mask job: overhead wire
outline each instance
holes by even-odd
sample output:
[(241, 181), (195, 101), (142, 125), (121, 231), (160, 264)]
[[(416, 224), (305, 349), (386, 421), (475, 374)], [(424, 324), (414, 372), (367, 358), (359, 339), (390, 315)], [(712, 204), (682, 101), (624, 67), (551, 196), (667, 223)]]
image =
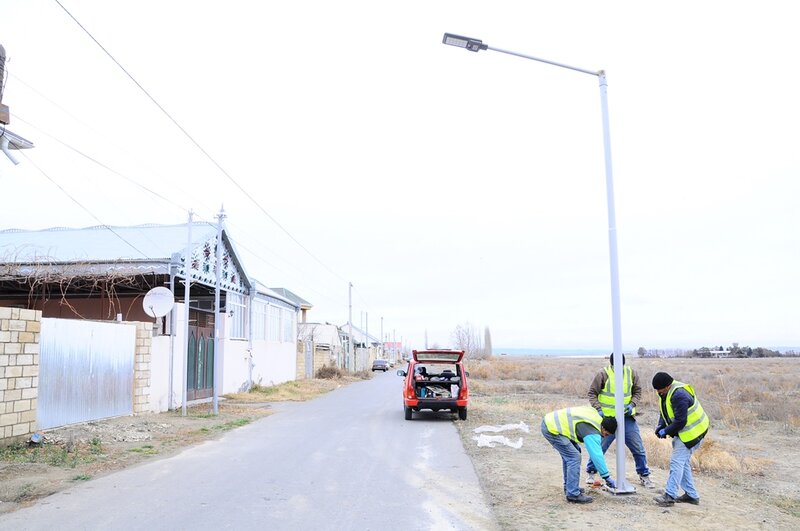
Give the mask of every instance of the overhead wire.
[[(91, 162), (117, 176), (148, 193), (158, 198), (182, 211), (188, 211), (188, 208), (175, 202), (154, 190), (145, 186), (93, 157), (41, 129), (27, 120), (15, 114), (14, 118), (32, 127), (44, 135)], [(282, 273), (288, 275), (292, 275), (292, 273), (285, 270), (264, 257), (257, 251), (242, 243), (240, 239), (232, 239), (235, 245), (251, 254), (253, 258)], [(307, 286), (308, 289), (330, 301), (337, 302), (332, 297), (316, 289), (312, 286)], [(197, 219), (213, 225), (216, 221), (206, 219), (198, 213), (194, 212)], [(63, 187), (56, 185), (63, 192)], [(50, 181), (56, 183), (51, 177)], [(278, 258), (281, 256), (274, 255)], [(64, 194), (71, 198), (68, 194)]]
[[(189, 208), (175, 202), (167, 197), (129, 177), (68, 143), (45, 131), (29, 121), (15, 114), (14, 118), (28, 125), (49, 138), (91, 162), (135, 186), (173, 206), (182, 211), (188, 211)], [(238, 247), (247, 251), (256, 259), (281, 273), (291, 275), (291, 274), (259, 254), (260, 253), (243, 244), (237, 239), (233, 239), (234, 242)], [(41, 97), (49, 101), (54, 105), (58, 107), (71, 116), (67, 111), (38, 91), (26, 83), (27, 87), (35, 92)], [(196, 211), (194, 214), (199, 221), (203, 221), (210, 224), (215, 224), (216, 221), (206, 219)], [(309, 286), (310, 290), (329, 300), (334, 301), (331, 297)], [(63, 191), (63, 187), (58, 187)], [(276, 258), (281, 258), (276, 254)], [(54, 182), (52, 178), (50, 182)]]
[(152, 102), (195, 146), (204, 155), (211, 161), (213, 165), (249, 199), (257, 208), (306, 253), (333, 275), (343, 281), (347, 282), (343, 277), (334, 271), (308, 249), (304, 245), (270, 214), (196, 141), (164, 108), (114, 57), (66, 8), (59, 0), (54, 0), (64, 11), (98, 46)]
[[(304, 245), (276, 219), (238, 182), (215, 160), (213, 156), (198, 143), (188, 132), (128, 71), (72, 14), (59, 0), (55, 0), (58, 5), (123, 72), (146, 96), (226, 178), (251, 202), (286, 235), (308, 255), (335, 277), (344, 282), (349, 282), (321, 260)], [(114, 173), (174, 206), (185, 209), (172, 201), (115, 171), (89, 156), (56, 139), (62, 144), (90, 160)], [(258, 253), (244, 246), (237, 241), (237, 245), (243, 248), (256, 258), (279, 271), (282, 271), (279, 267), (265, 259)], [(365, 305), (369, 306), (363, 294), (357, 291), (357, 293)], [(329, 300), (335, 300), (317, 290), (311, 289)]]
[[(135, 186), (184, 212), (188, 212), (189, 208), (174, 201), (152, 189), (145, 186), (134, 179), (125, 175), (94, 157), (53, 135), (15, 113), (14, 118), (28, 125), (44, 135), (93, 163)], [(84, 122), (27, 82), (14, 75), (14, 78), (32, 92), (58, 109), (72, 119), (96, 134), (90, 125)], [(238, 238), (233, 241), (238, 247), (245, 250), (262, 263), (283, 274), (297, 277), (302, 281), (303, 279), (279, 266), (275, 263), (260, 255), (259, 252), (245, 245)], [(307, 284), (306, 288), (331, 302), (337, 302), (334, 298)], [(225, 224), (239, 231), (251, 233), (236, 223), (228, 222)], [(194, 215), (198, 220), (213, 224), (217, 222), (205, 218), (195, 210)], [(290, 266), (293, 265), (270, 250), (268, 246), (264, 248), (275, 257)], [(209, 211), (214, 210), (207, 205), (203, 205)]]
[(71, 145), (50, 134), (16, 114), (15, 113), (14, 118), (23, 122), (36, 129), (41, 133), (70, 150), (106, 170), (120, 177), (131, 184), (155, 196), (182, 211), (188, 211), (188, 208), (181, 205), (121, 173), (102, 162), (85, 153)]
[(65, 195), (106, 229), (113, 233), (121, 240), (145, 258), (150, 258), (147, 254), (143, 252), (101, 220), (89, 209), (74, 197), (65, 189), (51, 177), (41, 168), (23, 151), (20, 151), (21, 155), (46, 178), (62, 191)]

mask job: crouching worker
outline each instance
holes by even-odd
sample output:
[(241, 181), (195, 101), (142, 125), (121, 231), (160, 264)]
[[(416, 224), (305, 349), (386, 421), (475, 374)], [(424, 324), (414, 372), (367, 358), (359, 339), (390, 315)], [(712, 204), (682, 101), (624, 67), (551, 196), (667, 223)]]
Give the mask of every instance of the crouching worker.
[(586, 495), (580, 487), (581, 457), (580, 443), (584, 444), (597, 471), (610, 488), (616, 488), (615, 482), (611, 477), (607, 467), (601, 445), (602, 438), (616, 433), (617, 421), (612, 417), (602, 417), (594, 408), (587, 406), (581, 406), (562, 409), (546, 414), (541, 425), (542, 434), (561, 455), (562, 463), (565, 495), (568, 502), (577, 503), (591, 503), (593, 498)]

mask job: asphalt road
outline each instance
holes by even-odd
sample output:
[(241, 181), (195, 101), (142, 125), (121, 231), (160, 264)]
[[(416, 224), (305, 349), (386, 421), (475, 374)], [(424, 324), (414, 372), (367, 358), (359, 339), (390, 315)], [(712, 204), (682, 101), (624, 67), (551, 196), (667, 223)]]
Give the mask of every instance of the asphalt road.
[(454, 415), (447, 413), (415, 413), (413, 421), (404, 421), (401, 397), (402, 379), (392, 370), (367, 381), (358, 382), (304, 403), (275, 403), (277, 412), (250, 425), (229, 432), (220, 439), (204, 443), (170, 458), (160, 459), (84, 483), (39, 501), (36, 505), (0, 516), (0, 530), (160, 530), (219, 530), (223, 529), (306, 530), (496, 530), (496, 525), (482, 493), (473, 467), (464, 450), (453, 423)]

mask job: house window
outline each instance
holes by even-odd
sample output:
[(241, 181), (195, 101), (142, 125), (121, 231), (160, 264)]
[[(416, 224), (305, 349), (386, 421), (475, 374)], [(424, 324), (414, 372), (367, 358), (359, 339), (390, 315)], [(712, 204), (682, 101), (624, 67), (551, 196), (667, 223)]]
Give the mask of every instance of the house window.
[(253, 318), (252, 327), (254, 340), (265, 340), (267, 336), (267, 310), (268, 306), (266, 302), (255, 300), (253, 310)]
[(230, 335), (231, 339), (246, 339), (247, 311), (247, 300), (243, 295), (234, 293), (228, 291), (226, 305), (228, 313), (231, 317)]
[(295, 312), (289, 309), (284, 308), (282, 311), (282, 327), (283, 333), (281, 338), (283, 342), (294, 342), (296, 338), (295, 316)]
[(281, 330), (280, 325), (280, 318), (281, 308), (273, 305), (269, 305), (267, 313), (267, 339), (270, 341), (280, 341), (280, 334)]

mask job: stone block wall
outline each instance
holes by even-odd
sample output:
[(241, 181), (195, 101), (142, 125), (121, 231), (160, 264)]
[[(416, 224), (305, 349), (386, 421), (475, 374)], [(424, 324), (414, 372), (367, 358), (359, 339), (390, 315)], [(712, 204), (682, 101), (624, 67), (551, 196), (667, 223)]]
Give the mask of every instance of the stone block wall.
[(41, 311), (0, 307), (0, 443), (11, 442), (24, 439), (37, 430), (36, 418), (39, 378), (39, 342), (41, 326)]
[(136, 328), (136, 339), (134, 369), (134, 384), (133, 413), (137, 414), (150, 411), (151, 370), (151, 364), (153, 328), (153, 323), (145, 322), (135, 322)]
[(301, 340), (296, 342), (297, 347), (296, 354), (296, 371), (295, 376), (297, 380), (305, 379), (305, 345)]

